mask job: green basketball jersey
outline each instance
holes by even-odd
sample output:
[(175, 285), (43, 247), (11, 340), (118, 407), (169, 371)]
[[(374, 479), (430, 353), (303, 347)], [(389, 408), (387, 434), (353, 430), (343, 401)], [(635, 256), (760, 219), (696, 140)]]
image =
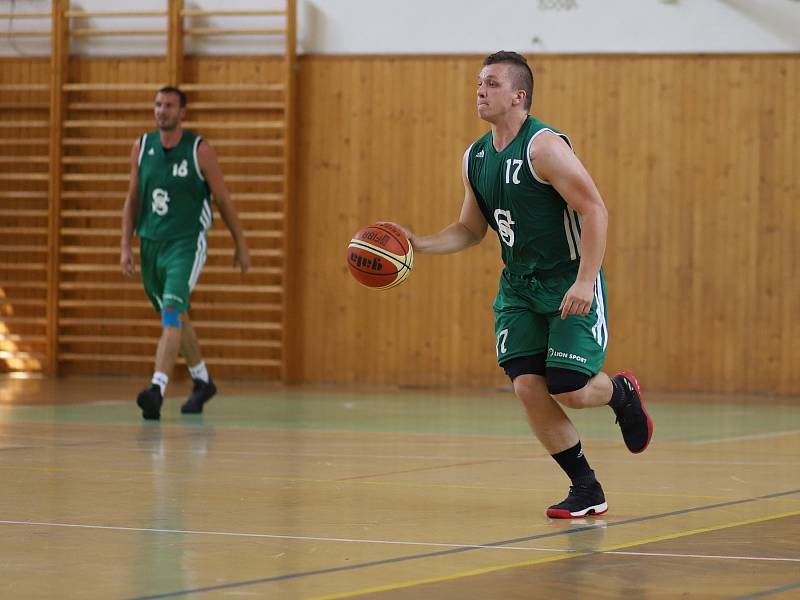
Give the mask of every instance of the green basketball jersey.
[(531, 144), (536, 135), (548, 130), (557, 134), (570, 143), (566, 136), (529, 115), (513, 142), (500, 152), (495, 151), (491, 130), (471, 145), (466, 154), (468, 178), (484, 217), (497, 234), (500, 242), (502, 259), (508, 271), (517, 275), (533, 274), (539, 276), (562, 272), (579, 266), (581, 225), (579, 216), (552, 186), (542, 181), (533, 170), (529, 157)]
[(209, 228), (212, 222), (211, 197), (210, 189), (200, 169), (196, 150), (203, 138), (185, 129), (178, 145), (166, 151), (161, 144), (158, 130), (143, 135), (140, 142), (139, 165), (139, 186), (140, 208), (137, 220), (137, 232), (140, 237), (158, 241), (170, 240), (196, 234)]

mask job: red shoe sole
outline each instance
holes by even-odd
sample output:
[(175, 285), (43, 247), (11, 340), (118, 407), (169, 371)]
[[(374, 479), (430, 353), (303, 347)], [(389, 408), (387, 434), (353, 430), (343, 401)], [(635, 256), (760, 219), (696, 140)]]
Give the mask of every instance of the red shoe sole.
[(635, 387), (640, 400), (641, 406), (647, 420), (648, 436), (645, 445), (638, 451), (632, 453), (637, 454), (643, 452), (649, 445), (653, 435), (654, 427), (653, 421), (646, 409), (642, 392), (638, 381), (636, 377), (631, 371), (618, 371), (617, 375), (621, 375), (628, 379)]

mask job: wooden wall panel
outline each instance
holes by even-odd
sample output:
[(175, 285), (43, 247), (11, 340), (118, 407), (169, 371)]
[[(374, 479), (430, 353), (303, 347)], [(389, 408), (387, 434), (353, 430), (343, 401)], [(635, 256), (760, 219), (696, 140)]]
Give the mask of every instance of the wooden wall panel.
[[(536, 58), (535, 113), (569, 134), (600, 188), (612, 215), (607, 260), (611, 337), (607, 367), (636, 369), (649, 389), (676, 391), (795, 393), (798, 386), (800, 280), (800, 176), (795, 162), (800, 141), (800, 56), (553, 56)], [(296, 202), (285, 267), (296, 277), (296, 295), (288, 300), (299, 315), (288, 332), (263, 327), (282, 309), (281, 287), (270, 269), (282, 261), (284, 244), (268, 214), (281, 209), (280, 186), (271, 200), (255, 199), (248, 176), (271, 172), (266, 164), (256, 166), (245, 148), (225, 145), (226, 131), (204, 131), (218, 148), (238, 206), (255, 214), (245, 221), (261, 270), (242, 278), (228, 268), (231, 246), (222, 222), (216, 223), (207, 270), (192, 300), (201, 338), (222, 340), (218, 330), (201, 324), (233, 319), (222, 344), (208, 349), (211, 358), (227, 358), (227, 376), (275, 377), (247, 360), (257, 356), (282, 360), (281, 347), (288, 336), (297, 341), (291, 360), (300, 381), (439, 386), (495, 386), (507, 383), (495, 364), (491, 306), (500, 266), (495, 238), (456, 256), (419, 256), (407, 283), (387, 293), (360, 288), (347, 273), (344, 250), (354, 230), (376, 219), (395, 219), (425, 233), (440, 229), (456, 217), (463, 197), (459, 169), (464, 148), (487, 129), (474, 114), (474, 84), (481, 57), (301, 57), (298, 82)], [(76, 178), (65, 182), (60, 338), (61, 354), (101, 352), (110, 339), (126, 336), (126, 353), (143, 357), (133, 364), (78, 361), (62, 363), (63, 372), (148, 373), (159, 326), (138, 283), (117, 276), (119, 214), (126, 186), (123, 179), (91, 184)], [(45, 225), (46, 181), (11, 178), (21, 166), (10, 159), (0, 165), (0, 231), (0, 281), (5, 349), (13, 341), (17, 351), (44, 354), (45, 270), (19, 267), (45, 261), (46, 234), (34, 237)], [(193, 82), (269, 81), (280, 64), (260, 58), (187, 58), (184, 77)], [(163, 60), (72, 59), (70, 82), (161, 81), (165, 76)], [(128, 149), (141, 128), (100, 132), (73, 126), (65, 133), (79, 139), (108, 135), (107, 165), (64, 164), (67, 175), (92, 173), (125, 174)], [(1, 83), (46, 83), (48, 62), (37, 59), (4, 59)], [(100, 101), (137, 103), (128, 116), (151, 123), (150, 92), (128, 97), (98, 91), (70, 93), (69, 103)], [(47, 90), (35, 97), (2, 95), (0, 113), (15, 122), (42, 118), (42, 108), (20, 108), (18, 101), (46, 106)], [(35, 146), (36, 134), (6, 126), (32, 143), (24, 154), (47, 156), (47, 146)], [(95, 157), (99, 149), (73, 144), (66, 160)], [(190, 102), (225, 103), (225, 92), (205, 91)], [(46, 164), (30, 160), (25, 171), (47, 173)], [(206, 108), (200, 118), (217, 120), (220, 108)], [(9, 247), (21, 239), (29, 248), (24, 252)], [(82, 111), (72, 108), (67, 117), (76, 120)], [(258, 298), (242, 291), (244, 281)], [(239, 101), (264, 101), (255, 95)]]
[[(611, 220), (607, 259), (611, 336), (607, 369), (630, 368), (638, 372), (648, 388), (673, 391), (795, 393), (800, 381), (800, 349), (798, 253), (800, 182), (795, 162), (800, 141), (800, 56), (612, 56), (536, 57), (533, 62), (536, 78), (533, 112), (570, 135), (580, 156), (594, 176), (608, 206)], [(444, 257), (417, 256), (409, 282), (386, 293), (359, 288), (347, 274), (344, 259), (346, 243), (357, 228), (377, 219), (398, 220), (425, 234), (440, 229), (457, 216), (462, 196), (459, 168), (464, 148), (487, 128), (474, 115), (474, 85), (481, 58), (306, 57), (301, 63), (299, 91), (297, 249), (294, 259), (302, 285), (301, 378), (307, 381), (419, 385), (497, 386), (506, 383), (495, 364), (491, 306), (500, 267), (496, 237), (459, 255)]]

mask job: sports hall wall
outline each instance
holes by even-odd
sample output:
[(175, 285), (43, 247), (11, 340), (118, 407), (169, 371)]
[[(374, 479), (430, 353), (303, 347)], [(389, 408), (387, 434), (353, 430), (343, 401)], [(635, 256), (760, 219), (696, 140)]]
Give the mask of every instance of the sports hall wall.
[[(536, 77), (534, 113), (570, 135), (578, 154), (592, 173), (609, 208), (610, 224), (606, 263), (611, 335), (607, 367), (634, 369), (650, 389), (677, 391), (797, 393), (800, 357), (799, 291), (800, 177), (795, 163), (800, 140), (800, 56), (796, 53), (725, 54), (552, 54), (528, 52)], [(486, 129), (474, 114), (474, 83), (482, 55), (303, 55), (299, 56), (293, 210), (284, 274), (295, 280), (290, 292), (291, 317), (281, 332), (264, 332), (253, 313), (242, 309), (227, 333), (230, 345), (212, 349), (212, 358), (229, 358), (214, 368), (222, 375), (275, 379), (282, 372), (246, 365), (249, 343), (268, 337), (285, 343), (286, 380), (316, 383), (488, 387), (506, 383), (495, 363), (491, 308), (499, 271), (499, 250), (491, 232), (484, 243), (457, 256), (417, 256), (413, 275), (401, 286), (385, 293), (360, 288), (348, 275), (344, 261), (346, 243), (357, 228), (377, 219), (394, 219), (423, 233), (438, 230), (457, 216), (463, 194), (459, 171), (464, 148)], [(41, 323), (39, 287), (7, 285), (40, 261), (48, 237), (30, 237), (23, 252), (10, 250), (12, 242), (41, 225), (41, 209), (2, 201), (0, 280), (4, 353), (42, 353), (41, 342), (22, 343)], [(71, 60), (73, 82), (156, 81), (165, 71), (159, 59), (85, 57)], [(237, 56), (187, 58), (186, 69), (197, 76), (211, 70), (219, 80), (246, 80), (276, 58)], [(2, 83), (44, 83), (50, 73), (47, 59), (31, 57), (2, 57)], [(61, 373), (148, 373), (148, 362), (81, 361), (59, 363)], [(142, 308), (134, 316), (142, 340), (130, 352), (152, 357), (158, 322)], [(116, 258), (109, 253), (108, 266), (83, 277), (112, 291), (124, 283), (113, 268)], [(70, 292), (70, 315), (97, 319), (97, 306), (80, 306), (85, 293), (78, 284)], [(212, 320), (216, 292), (202, 292), (199, 321)], [(113, 341), (98, 332), (91, 353), (101, 356)], [(84, 225), (114, 229), (117, 218), (110, 213)], [(10, 177), (20, 169), (18, 163), (2, 162), (0, 173)], [(255, 234), (264, 227), (256, 220), (245, 224)], [(26, 185), (34, 192), (41, 183), (32, 178)], [(241, 167), (222, 165), (229, 174)]]

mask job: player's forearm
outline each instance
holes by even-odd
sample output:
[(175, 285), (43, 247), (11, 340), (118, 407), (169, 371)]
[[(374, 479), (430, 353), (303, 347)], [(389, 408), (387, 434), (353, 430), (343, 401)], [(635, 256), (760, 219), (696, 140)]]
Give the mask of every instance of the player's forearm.
[(577, 277), (577, 281), (594, 282), (602, 265), (606, 246), (608, 218), (606, 209), (602, 206), (581, 215), (581, 256), (580, 265)]
[(415, 236), (412, 242), (415, 252), (431, 254), (447, 254), (457, 252), (476, 244), (480, 242), (481, 237), (476, 234), (459, 222), (455, 222), (444, 229), (432, 235), (419, 237)]
[(244, 235), (238, 215), (238, 212), (231, 202), (227, 195), (216, 196), (218, 209), (223, 220), (230, 232), (236, 244), (243, 244), (245, 241)]
[(121, 248), (128, 248), (131, 246), (134, 230), (135, 217), (138, 207), (138, 203), (128, 195), (125, 202), (122, 213), (121, 242), (120, 240)]

